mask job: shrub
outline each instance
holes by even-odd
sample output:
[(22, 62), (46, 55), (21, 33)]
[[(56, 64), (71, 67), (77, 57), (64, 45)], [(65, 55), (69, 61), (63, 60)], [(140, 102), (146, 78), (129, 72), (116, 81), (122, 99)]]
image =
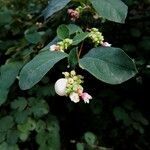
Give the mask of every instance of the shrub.
[[(128, 47), (134, 50), (133, 45), (125, 44), (121, 39), (117, 41), (117, 34), (113, 28), (120, 31), (122, 35), (124, 34), (123, 25), (127, 16), (128, 8), (126, 4), (120, 0), (50, 0), (48, 4), (43, 0), (38, 1), (34, 0), (28, 1), (2, 1), (0, 9), (0, 29), (1, 33), (0, 48), (1, 65), (0, 70), (0, 103), (1, 107), (0, 112), (0, 150), (36, 149), (43, 150), (55, 150), (66, 149), (89, 150), (126, 149), (140, 148), (140, 141), (143, 147), (147, 146), (145, 137), (141, 137), (144, 133), (144, 129), (149, 123), (140, 110), (135, 102), (138, 95), (132, 97), (131, 93), (140, 89), (135, 89), (138, 84), (142, 87), (140, 72), (149, 68), (147, 58), (143, 53), (145, 63), (141, 63), (136, 56), (135, 52), (126, 50)], [(141, 34), (139, 30), (134, 28), (130, 30), (133, 37), (138, 38)], [(141, 40), (139, 48), (144, 45)], [(117, 47), (125, 47), (124, 51)], [(134, 57), (130, 59), (129, 55)], [(135, 142), (129, 139), (135, 139)], [(134, 136), (137, 135), (137, 140)]]

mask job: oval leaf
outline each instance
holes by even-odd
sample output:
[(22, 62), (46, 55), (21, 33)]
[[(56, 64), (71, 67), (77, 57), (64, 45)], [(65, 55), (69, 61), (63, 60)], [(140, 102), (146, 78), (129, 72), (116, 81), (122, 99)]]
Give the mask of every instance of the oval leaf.
[(75, 67), (78, 63), (78, 52), (77, 48), (75, 48), (71, 50), (68, 57), (68, 61), (69, 65), (71, 68), (75, 68)]
[(34, 44), (38, 43), (41, 39), (42, 36), (41, 36), (39, 32), (36, 31), (36, 28), (32, 27), (32, 28), (26, 30), (24, 34), (25, 34), (25, 37), (28, 42)]
[(13, 62), (6, 64), (0, 67), (0, 105), (4, 103), (6, 101), (10, 86), (13, 84), (16, 79), (17, 76), (19, 72), (21, 67), (22, 67), (22, 62)]
[(64, 58), (68, 56), (66, 55), (68, 54), (60, 52), (56, 52), (44, 51), (46, 52), (42, 52), (35, 57), (35, 58), (25, 65), (21, 71), (20, 75), (20, 79), (19, 84), (21, 89), (24, 90), (31, 88), (33, 86), (40, 81), (45, 74), (59, 61)]
[(73, 39), (73, 45), (77, 45), (81, 42), (87, 38), (89, 33), (87, 32), (81, 32), (77, 34), (76, 35)]
[(108, 47), (97, 47), (99, 48), (94, 48), (79, 61), (81, 67), (85, 69), (94, 76), (100, 80), (107, 83), (112, 84), (119, 84), (133, 77), (137, 72), (134, 62), (131, 60), (125, 52), (118, 48)]
[(69, 24), (70, 25), (67, 25), (68, 30), (69, 28), (69, 35), (76, 33), (78, 33), (83, 32), (81, 28), (78, 26), (74, 24)]
[(14, 124), (13, 117), (11, 116), (7, 116), (0, 118), (0, 132), (8, 131), (11, 127), (12, 129), (12, 127)]
[(46, 8), (43, 12), (43, 14), (45, 18), (46, 19), (51, 16), (55, 13), (64, 8), (70, 1), (71, 0), (50, 0), (48, 6)]
[(61, 25), (57, 28), (57, 35), (60, 39), (64, 39), (68, 37), (69, 37), (69, 30), (66, 25), (63, 24)]
[(90, 0), (90, 1), (92, 4), (94, 8), (100, 16), (101, 16), (111, 21), (117, 22), (120, 23), (124, 23), (125, 21), (125, 19), (127, 15), (128, 7), (120, 0)]
[(82, 143), (77, 143), (76, 145), (76, 149), (79, 150), (84, 150), (84, 144)]
[(91, 146), (96, 145), (97, 141), (97, 139), (96, 135), (91, 132), (86, 132), (84, 135), (84, 140), (85, 140), (87, 144)]

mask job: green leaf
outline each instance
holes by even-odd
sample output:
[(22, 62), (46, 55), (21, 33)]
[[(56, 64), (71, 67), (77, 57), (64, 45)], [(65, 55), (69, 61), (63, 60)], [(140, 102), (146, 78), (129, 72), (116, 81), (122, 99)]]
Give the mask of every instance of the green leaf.
[(86, 70), (98, 79), (104, 82), (111, 84), (119, 84), (126, 81), (134, 76), (137, 72), (135, 65), (132, 59), (130, 59), (128, 55), (123, 51), (119, 48), (109, 47), (97, 47), (99, 48), (94, 48), (87, 53), (79, 62), (80, 63), (80, 67)]
[(123, 108), (119, 107), (115, 107), (113, 111), (113, 113), (117, 121), (123, 121), (123, 123), (127, 126), (131, 125), (132, 121), (128, 114)]
[(50, 132), (54, 130), (55, 131), (59, 132), (60, 129), (59, 124), (59, 123), (56, 117), (52, 115), (50, 115), (47, 120), (47, 130)]
[(142, 134), (144, 134), (144, 129), (141, 125), (141, 124), (137, 122), (133, 122), (132, 125), (133, 123), (133, 128), (140, 132)]
[(69, 37), (69, 30), (66, 25), (63, 24), (61, 25), (57, 28), (57, 35), (60, 39), (64, 39)]
[(20, 111), (24, 110), (27, 105), (27, 102), (25, 98), (23, 97), (19, 97), (19, 98), (12, 102), (11, 104), (11, 108), (14, 109), (18, 109), (18, 111)]
[(103, 105), (101, 101), (100, 102), (98, 98), (98, 100), (96, 99), (95, 98), (93, 102), (92, 100), (90, 104), (91, 110), (93, 113), (93, 114), (98, 115), (100, 115), (103, 110)]
[(18, 146), (16, 144), (12, 145), (10, 145), (5, 142), (4, 142), (0, 144), (0, 150), (19, 150)]
[(20, 132), (19, 136), (20, 140), (24, 141), (23, 142), (27, 140), (30, 133), (29, 131), (25, 132)]
[(50, 0), (48, 5), (44, 11), (43, 12), (44, 18), (46, 19), (51, 16), (55, 13), (59, 11), (65, 7), (71, 0)]
[(143, 124), (144, 125), (148, 125), (149, 123), (147, 119), (143, 116), (141, 112), (135, 111), (133, 112), (131, 112), (131, 116), (134, 120)]
[(49, 147), (53, 148), (51, 149), (54, 150), (60, 150), (60, 140), (59, 129), (59, 125), (58, 121), (54, 116), (50, 116), (47, 121), (47, 128), (49, 132), (48, 139), (48, 143)]
[(81, 4), (81, 5), (84, 4), (89, 4), (89, 1), (87, 0), (72, 0), (73, 2), (77, 2)]
[(59, 61), (64, 58), (68, 56), (66, 55), (68, 54), (60, 52), (56, 52), (44, 51), (46, 52), (42, 52), (35, 57), (35, 58), (25, 65), (21, 71), (20, 76), (19, 84), (21, 89), (24, 90), (31, 88), (33, 86), (40, 81), (45, 74)]
[(0, 143), (1, 143), (5, 140), (6, 134), (6, 132), (0, 132)]
[(38, 32), (37, 31), (35, 27), (32, 27), (28, 29), (25, 31), (25, 37), (27, 41), (33, 44), (34, 44), (38, 43), (41, 39), (41, 37), (42, 37), (40, 33)]
[(77, 143), (76, 145), (76, 149), (79, 150), (84, 150), (84, 144), (82, 143)]
[(35, 120), (31, 119), (33, 118), (28, 118), (28, 120), (27, 125), (28, 123), (27, 127), (28, 125), (28, 130), (31, 131), (35, 130), (36, 126), (36, 124)]
[(9, 89), (10, 87), (14, 82), (15, 81), (21, 67), (22, 67), (22, 63), (20, 62), (12, 62), (7, 64), (6, 64), (0, 67), (0, 93), (1, 91), (0, 98), (0, 105), (4, 103), (6, 101), (8, 92), (9, 92)]
[[(51, 84), (47, 83), (43, 86), (39, 85), (41, 86), (37, 85), (29, 90), (29, 94), (31, 95), (36, 94), (36, 96), (40, 98), (41, 96), (41, 98), (49, 96), (54, 96), (56, 93), (54, 88), (54, 84)], [(43, 82), (43, 79), (42, 80)], [(49, 83), (49, 80), (48, 81)]]
[(48, 150), (49, 148), (49, 146), (47, 145), (40, 145), (38, 150)]
[(0, 67), (0, 89), (8, 89), (14, 82), (17, 76), (22, 65), (22, 63), (20, 62), (13, 62), (6, 64)]
[[(43, 147), (46, 145), (48, 138), (47, 139), (48, 133), (45, 131), (41, 131), (43, 132), (39, 132), (36, 136), (36, 140), (37, 144), (38, 144)], [(44, 149), (43, 148), (43, 150), (44, 150)]]
[(45, 100), (36, 100), (36, 103), (31, 107), (31, 111), (34, 115), (36, 117), (42, 117), (42, 116), (47, 114), (49, 111), (49, 107), (47, 103), (46, 104)]
[(92, 146), (96, 144), (97, 142), (97, 137), (91, 132), (86, 132), (84, 135), (84, 139), (88, 145)]
[(23, 124), (18, 124), (17, 126), (18, 130), (24, 133), (28, 133), (29, 131), (33, 131), (36, 127), (36, 123), (35, 122), (32, 118), (28, 118), (27, 122)]
[(6, 131), (11, 128), (12, 128), (13, 124), (14, 126), (13, 118), (10, 116), (6, 116), (2, 118), (0, 118), (0, 132), (2, 132)]
[(0, 105), (4, 103), (6, 101), (9, 90), (0, 88), (0, 93), (1, 91), (0, 96)]
[(81, 33), (77, 33), (75, 37), (73, 39), (73, 45), (77, 45), (81, 42), (87, 38), (89, 33), (87, 32), (79, 32)]
[(69, 66), (72, 68), (76, 68), (75, 67), (78, 63), (78, 52), (77, 48), (75, 48), (71, 50), (68, 57)]
[(69, 35), (71, 35), (75, 33), (83, 32), (81, 28), (78, 26), (74, 24), (69, 24), (70, 25), (67, 25), (68, 30), (69, 28)]
[(28, 115), (31, 113), (27, 110), (22, 110), (24, 111), (15, 111), (13, 115), (14, 115), (14, 118), (16, 123), (20, 123), (21, 124), (26, 122), (28, 118)]
[(40, 86), (36, 86), (30, 90), (32, 91), (30, 92), (34, 92), (37, 96), (38, 97), (52, 96), (53, 96), (57, 93), (55, 93), (54, 85), (52, 85), (46, 84), (48, 85)]
[(12, 17), (12, 12), (6, 8), (4, 8), (4, 10), (0, 12), (0, 27), (7, 24), (11, 24), (13, 20)]
[(40, 146), (40, 150), (44, 150), (50, 148), (50, 150), (60, 150), (60, 140), (59, 129), (59, 125), (57, 120), (54, 116), (50, 116), (47, 121), (47, 129), (46, 131), (44, 130), (38, 133), (36, 137), (36, 141)]
[(0, 144), (0, 149), (3, 150), (7, 150), (8, 148), (8, 144), (5, 142), (4, 142)]
[(94, 8), (100, 16), (101, 16), (111, 21), (117, 22), (120, 23), (124, 23), (125, 21), (125, 19), (127, 15), (128, 7), (120, 0), (90, 0), (90, 1)]
[(7, 133), (7, 143), (11, 145), (13, 145), (17, 143), (19, 135), (19, 131), (17, 130), (9, 130)]
[(38, 132), (43, 132), (45, 130), (46, 126), (45, 122), (41, 120), (38, 120), (37, 124), (36, 125), (36, 129), (34, 129)]

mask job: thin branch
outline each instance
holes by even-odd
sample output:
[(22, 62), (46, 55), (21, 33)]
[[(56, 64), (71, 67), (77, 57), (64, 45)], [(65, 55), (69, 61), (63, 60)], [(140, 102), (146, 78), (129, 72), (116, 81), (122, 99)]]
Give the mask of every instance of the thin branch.
[(79, 50), (78, 55), (78, 60), (79, 60), (83, 47), (84, 43), (83, 41), (82, 43)]

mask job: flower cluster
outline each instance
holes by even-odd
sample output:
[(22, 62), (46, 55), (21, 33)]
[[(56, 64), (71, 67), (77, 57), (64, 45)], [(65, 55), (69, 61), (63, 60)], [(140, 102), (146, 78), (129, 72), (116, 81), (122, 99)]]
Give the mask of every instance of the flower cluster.
[(100, 31), (96, 28), (92, 28), (90, 31), (89, 35), (89, 39), (90, 37), (92, 41), (95, 45), (96, 46), (102, 43), (104, 39), (104, 38), (101, 32), (98, 32)]
[(69, 14), (72, 21), (76, 21), (78, 19), (80, 14), (79, 13), (77, 10), (69, 9), (68, 10), (68, 14)]
[(59, 51), (63, 52), (68, 49), (68, 47), (74, 42), (72, 41), (74, 40), (68, 38), (64, 39), (63, 41), (61, 41), (56, 44), (50, 46), (50, 51)]
[(98, 46), (100, 43), (102, 46), (109, 47), (112, 45), (107, 42), (104, 42), (104, 38), (101, 32), (96, 28), (91, 28), (93, 29), (87, 29), (90, 31), (89, 36), (89, 37), (95, 45), (96, 46)]
[(83, 82), (84, 77), (80, 75), (76, 75), (76, 72), (74, 70), (69, 73), (70, 72), (63, 72), (63, 74), (65, 77), (66, 78), (62, 78), (56, 81), (55, 86), (55, 90), (58, 95), (63, 96), (69, 96), (71, 100), (72, 101), (76, 103), (80, 101), (80, 97), (85, 103), (89, 103), (89, 100), (92, 99), (91, 95), (90, 95), (87, 93), (82, 91), (84, 90), (82, 86), (81, 85)]
[(75, 20), (79, 19), (80, 15), (84, 9), (84, 7), (80, 6), (78, 7), (74, 10), (75, 9), (68, 9), (68, 13), (72, 21), (77, 21)]

